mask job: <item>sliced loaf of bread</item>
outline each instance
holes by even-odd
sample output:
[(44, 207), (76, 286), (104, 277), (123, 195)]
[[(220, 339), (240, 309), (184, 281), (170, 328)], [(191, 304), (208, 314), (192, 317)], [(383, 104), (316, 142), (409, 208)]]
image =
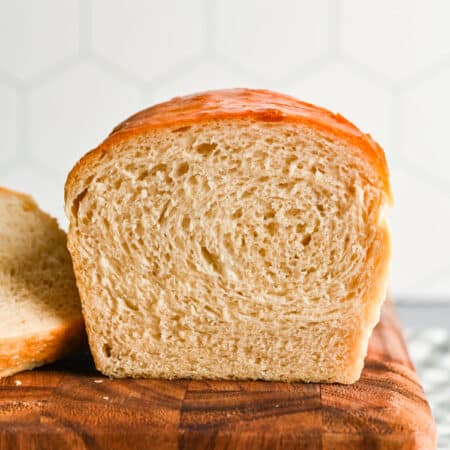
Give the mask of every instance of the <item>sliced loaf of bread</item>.
[(75, 282), (70, 256), (66, 248), (66, 235), (58, 226), (56, 220), (41, 211), (29, 196), (0, 188), (0, 377), (8, 376), (20, 371), (30, 369), (55, 360), (78, 348), (85, 339), (84, 327), (79, 298)]
[(352, 383), (359, 378), (372, 329), (377, 322), (386, 291), (391, 243), (385, 213), (391, 198), (387, 164), (381, 147), (341, 116), (281, 94), (260, 90), (237, 89), (208, 92), (174, 99), (143, 111), (121, 123), (101, 145), (84, 157), (69, 174), (66, 185), (66, 212), (70, 222), (68, 240), (83, 306), (90, 346), (98, 369), (110, 377), (138, 377), (294, 380)]

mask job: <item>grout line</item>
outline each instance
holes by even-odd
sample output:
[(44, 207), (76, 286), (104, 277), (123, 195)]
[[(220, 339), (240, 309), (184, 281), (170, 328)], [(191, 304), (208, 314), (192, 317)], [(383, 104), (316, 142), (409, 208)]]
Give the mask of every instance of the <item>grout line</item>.
[(337, 55), (333, 57), (329, 56), (320, 56), (310, 61), (305, 65), (299, 69), (295, 70), (282, 79), (280, 81), (288, 87), (295, 85), (296, 82), (302, 81), (308, 78), (324, 69), (328, 66), (333, 65), (337, 60)]
[(420, 69), (411, 75), (396, 83), (397, 89), (406, 91), (407, 90), (411, 90), (421, 83), (426, 81), (430, 81), (442, 72), (450, 68), (450, 53), (432, 63)]
[(408, 158), (408, 157), (402, 154), (404, 153), (400, 151), (399, 158), (401, 164), (400, 167), (408, 173), (412, 175), (417, 177), (423, 181), (425, 181), (435, 188), (439, 190), (443, 195), (450, 198), (450, 193), (449, 189), (450, 185), (440, 177), (433, 174), (423, 167), (419, 166)]
[(24, 83), (23, 80), (21, 80), (15, 76), (7, 72), (0, 69), (0, 82), (12, 88), (22, 88)]
[(396, 166), (402, 166), (401, 163), (402, 135), (403, 137), (403, 99), (401, 94), (394, 89), (390, 93), (392, 102), (391, 107), (391, 118), (390, 127), (391, 143), (392, 147), (390, 151), (391, 161), (388, 161)]
[(29, 80), (24, 86), (24, 88), (33, 89), (38, 87), (58, 77), (66, 72), (79, 63), (80, 60), (78, 55), (75, 54), (70, 56), (60, 59), (56, 61), (50, 66), (45, 69)]
[(40, 172), (53, 182), (56, 183), (62, 178), (65, 180), (66, 176), (65, 172), (61, 172), (51, 167), (44, 161), (32, 154), (27, 158), (27, 166), (31, 168), (38, 168)]
[(342, 62), (348, 67), (358, 73), (365, 78), (371, 82), (385, 88), (391, 90), (395, 88), (395, 83), (390, 80), (387, 76), (378, 71), (373, 69), (365, 64), (360, 62), (352, 56), (345, 52), (341, 50), (339, 57)]
[(16, 151), (12, 156), (12, 157), (7, 160), (5, 164), (0, 165), (0, 186), (3, 183), (2, 178), (8, 176), (10, 172), (22, 167), (21, 166), (22, 160), (17, 153)]
[(216, 9), (217, 7), (216, 0), (204, 0), (203, 4), (204, 12), (204, 24), (206, 44), (205, 47), (205, 51), (207, 55), (211, 55), (215, 54), (216, 49), (217, 45), (217, 27), (215, 19), (216, 17)]
[(225, 55), (218, 51), (214, 56), (214, 60), (225, 67), (225, 68), (231, 72), (235, 71), (236, 72), (241, 75), (250, 77), (254, 77), (256, 75), (251, 71), (250, 71), (243, 66), (235, 60)]
[(23, 88), (19, 91), (17, 91), (17, 103), (16, 118), (17, 122), (16, 127), (16, 155), (21, 160), (24, 155), (28, 157), (31, 152), (30, 143), (30, 114), (31, 116), (30, 107), (30, 90), (26, 88)]
[(338, 0), (328, 0), (328, 48), (330, 56), (335, 57), (339, 55), (341, 46), (340, 41), (340, 1)]
[(121, 81), (139, 89), (142, 89), (148, 82), (133, 74), (128, 71), (118, 64), (113, 62), (101, 55), (94, 52), (89, 56), (88, 60), (101, 69), (117, 79)]
[(86, 56), (92, 53), (92, 6), (91, 0), (78, 0), (78, 38), (79, 52), (80, 56)]
[(151, 91), (156, 89), (165, 83), (167, 84), (173, 81), (178, 79), (184, 73), (188, 72), (192, 70), (198, 65), (204, 61), (204, 55), (202, 51), (188, 57), (178, 63), (174, 66), (161, 73), (146, 83), (145, 89), (148, 91)]

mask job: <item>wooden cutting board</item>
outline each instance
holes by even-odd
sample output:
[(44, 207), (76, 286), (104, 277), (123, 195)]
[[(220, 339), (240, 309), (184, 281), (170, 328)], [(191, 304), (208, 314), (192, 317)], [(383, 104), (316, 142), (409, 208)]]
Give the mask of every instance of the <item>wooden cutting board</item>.
[(262, 382), (237, 382), (138, 380), (109, 380), (95, 371), (90, 355), (85, 353), (53, 365), (0, 380), (0, 449), (59, 449), (227, 449), (388, 449), (435, 449), (435, 429), (429, 406), (408, 355), (407, 348), (391, 303), (386, 303), (381, 321), (374, 331), (361, 380), (352, 386), (317, 384)]

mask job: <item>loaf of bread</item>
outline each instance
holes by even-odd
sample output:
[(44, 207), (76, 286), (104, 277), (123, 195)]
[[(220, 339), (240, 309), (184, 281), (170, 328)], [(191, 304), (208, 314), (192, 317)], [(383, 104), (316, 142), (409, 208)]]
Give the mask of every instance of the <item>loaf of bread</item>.
[(176, 98), (140, 112), (116, 127), (102, 144), (82, 158), (68, 176), (66, 184), (66, 213), (70, 221), (68, 241), (84, 311), (90, 346), (98, 369), (110, 377), (123, 377), (292, 380), (351, 383), (360, 377), (371, 331), (377, 322), (386, 291), (390, 253), (390, 242), (385, 210), (391, 199), (388, 170), (383, 150), (367, 135), (339, 115), (288, 96), (262, 90), (237, 89), (216, 91)]
[(58, 228), (56, 220), (39, 210), (36, 204), (29, 196), (0, 188), (0, 377), (8, 376), (20, 371), (30, 369), (55, 360), (78, 348), (85, 340), (84, 327), (79, 297), (75, 282), (70, 256), (66, 247), (66, 234)]

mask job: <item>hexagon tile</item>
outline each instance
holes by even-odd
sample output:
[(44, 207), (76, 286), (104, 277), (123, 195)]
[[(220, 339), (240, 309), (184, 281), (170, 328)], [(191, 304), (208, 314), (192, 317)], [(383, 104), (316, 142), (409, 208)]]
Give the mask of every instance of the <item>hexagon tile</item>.
[(450, 68), (421, 83), (414, 87), (406, 93), (403, 107), (404, 111), (402, 140), (401, 145), (402, 156), (416, 165), (425, 169), (430, 178), (437, 177), (448, 186), (448, 190), (450, 194), (450, 178), (449, 171), (450, 161), (449, 140), (450, 100)]
[(64, 185), (65, 177), (61, 176), (51, 176), (46, 172), (41, 170), (39, 166), (27, 164), (22, 166), (12, 168), (7, 175), (0, 176), (0, 185), (6, 186), (12, 189), (32, 195), (42, 209), (57, 218), (59, 223), (63, 228), (67, 228), (67, 220), (64, 213)]
[(116, 124), (138, 110), (177, 95), (224, 87), (256, 87), (283, 91), (343, 114), (379, 141), (386, 151), (391, 168), (395, 205), (391, 212), (394, 249), (392, 284), (394, 294), (402, 298), (423, 301), (434, 299), (450, 300), (450, 178), (448, 168), (450, 161), (447, 134), (450, 112), (450, 30), (448, 23), (450, 4), (447, 0), (424, 1), (406, 0), (369, 2), (356, 0), (287, 0), (280, 2), (265, 0), (168, 0), (164, 2), (137, 0), (130, 3), (125, 0), (42, 0), (38, 2), (17, 0), (0, 2), (0, 182), (35, 194), (42, 205), (65, 222), (62, 210), (62, 193), (66, 175), (80, 157), (103, 140)]
[(47, 166), (56, 171), (67, 174), (79, 158), (89, 150), (96, 146), (111, 132), (113, 127), (133, 113), (142, 106), (139, 90), (118, 80), (112, 75), (101, 70), (91, 63), (82, 63), (54, 79), (41, 86), (32, 93), (31, 100), (31, 151), (35, 158)]
[(383, 88), (354, 73), (350, 69), (339, 63), (328, 64), (324, 69), (314, 73), (302, 80), (289, 86), (288, 92), (300, 99), (320, 105), (335, 112), (339, 112), (357, 125), (362, 130), (371, 134), (373, 138), (381, 144), (388, 155), (391, 150), (391, 122), (392, 99), (390, 93)]
[(163, 84), (151, 92), (153, 101), (158, 102), (168, 100), (174, 96), (183, 95), (206, 90), (223, 88), (246, 87), (257, 85), (255, 78), (245, 74), (240, 74), (233, 71), (216, 62), (205, 62), (197, 65), (191, 70), (184, 72), (172, 81)]
[(48, 67), (53, 65), (66, 56), (76, 54), (78, 46), (78, 31), (77, 14), (78, 2), (74, 0), (59, 1), (55, 0), (41, 0), (37, 1), (15, 0), (13, 1), (0, 1), (0, 69), (20, 79), (29, 79)]
[(111, 61), (144, 80), (150, 80), (159, 75), (166, 73), (188, 58), (201, 52), (206, 40), (205, 27), (202, 22), (203, 14), (203, 4), (201, 0), (155, 2), (143, 0), (134, 0), (132, 4), (125, 0), (93, 0), (93, 42), (94, 50)]
[[(395, 205), (389, 213), (393, 236), (393, 259), (391, 275), (393, 294), (402, 297), (417, 297), (426, 286), (426, 280), (435, 274), (439, 273), (449, 265), (450, 243), (449, 235), (450, 225), (450, 202), (447, 196), (427, 183), (414, 177), (404, 170), (400, 169), (393, 169), (391, 175)], [(439, 217), (436, 219), (436, 208), (439, 204)]]
[(276, 2), (269, 0), (262, 0), (257, 2), (236, 0), (218, 0), (216, 8), (215, 20), (217, 25), (216, 36), (217, 41), (216, 45), (219, 53), (236, 62), (250, 72), (273, 82), (305, 66), (313, 60), (325, 55), (328, 49), (328, 2), (323, 0), (307, 1), (288, 0), (281, 2)]
[(449, 52), (450, 30), (448, 19), (450, 12), (450, 3), (446, 0), (434, 0), (432, 3), (418, 0), (397, 0), (393, 2), (389, 0), (379, 0), (375, 2), (355, 0), (340, 1), (340, 42), (343, 50), (365, 65), (393, 80), (397, 80), (407, 77), (446, 56)]
[(0, 84), (0, 130), (2, 138), (0, 141), (0, 175), (4, 170), (6, 165), (16, 153), (16, 135), (17, 131), (16, 122), (17, 115), (16, 106), (16, 94), (14, 90), (4, 85)]

